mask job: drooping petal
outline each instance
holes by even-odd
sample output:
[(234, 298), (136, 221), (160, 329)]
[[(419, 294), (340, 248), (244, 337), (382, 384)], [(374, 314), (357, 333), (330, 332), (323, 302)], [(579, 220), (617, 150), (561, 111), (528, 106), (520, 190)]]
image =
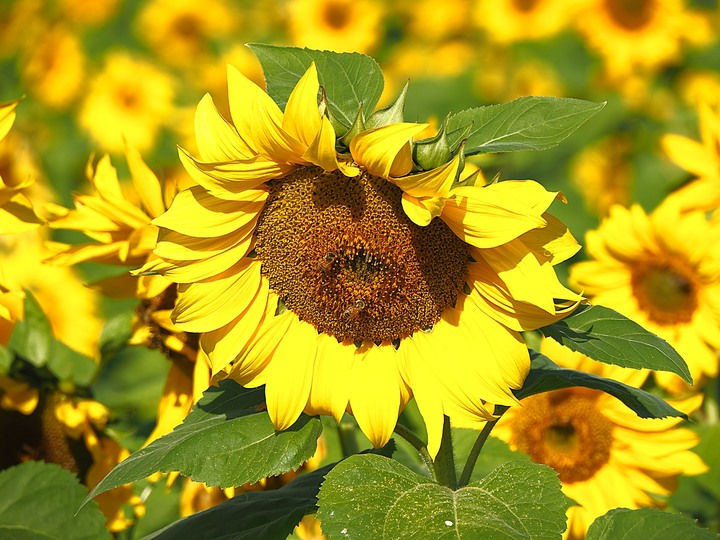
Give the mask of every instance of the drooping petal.
[(126, 144), (125, 153), (134, 186), (144, 208), (151, 218), (157, 217), (162, 214), (165, 210), (160, 182), (157, 177), (149, 168), (142, 158), (138, 151)]
[(335, 145), (336, 140), (334, 128), (328, 119), (323, 116), (321, 128), (313, 142), (309, 145), (308, 149), (303, 156), (304, 159), (322, 168), (326, 171), (331, 171), (339, 168), (345, 176), (352, 177), (356, 176), (360, 173), (358, 168), (342, 160), (338, 160)]
[(390, 178), (390, 180), (401, 188), (405, 194), (411, 195), (415, 197), (447, 197), (451, 187), (457, 176), (460, 163), (460, 154), (447, 163), (434, 169), (420, 173), (396, 178)]
[(282, 120), (282, 129), (307, 148), (312, 144), (321, 128), (322, 123), (318, 105), (318, 98), (319, 86), (317, 70), (313, 61), (291, 93), (288, 100)]
[(255, 153), (241, 137), (233, 125), (224, 118), (217, 109), (210, 95), (206, 94), (198, 104), (195, 115), (195, 137), (200, 159), (205, 162), (219, 162), (250, 159), (254, 157)]
[(331, 414), (339, 423), (347, 407), (349, 399), (351, 382), (351, 368), (356, 347), (352, 343), (348, 344), (338, 343), (336, 339), (324, 333), (317, 336), (318, 348), (314, 366), (312, 387), (305, 411), (309, 415)]
[(421, 198), (417, 198), (407, 194), (403, 193), (401, 201), (404, 213), (418, 226), (426, 226), (436, 217), (441, 215), (444, 207), (446, 199), (438, 197)]
[(350, 144), (350, 151), (355, 161), (366, 168), (369, 173), (385, 178), (392, 176), (402, 176), (410, 172), (411, 162), (407, 164), (405, 159), (397, 171), (392, 165), (405, 147), (409, 154), (409, 142), (411, 138), (424, 130), (429, 124), (396, 123), (362, 132), (353, 138)]

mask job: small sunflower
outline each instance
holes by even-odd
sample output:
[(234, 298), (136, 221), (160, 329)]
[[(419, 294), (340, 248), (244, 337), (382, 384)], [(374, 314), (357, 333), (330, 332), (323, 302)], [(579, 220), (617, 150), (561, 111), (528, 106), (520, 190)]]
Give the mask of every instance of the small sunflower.
[[(596, 518), (614, 508), (622, 507), (634, 509), (646, 506), (663, 506), (661, 498), (671, 494), (679, 474), (696, 475), (707, 471), (707, 467), (697, 455), (689, 450), (699, 442), (699, 437), (689, 429), (676, 427), (681, 418), (642, 419), (615, 398), (603, 392), (580, 387), (572, 387), (531, 396), (522, 401), (522, 406), (509, 409), (493, 429), (493, 435), (509, 443), (511, 447), (527, 454), (536, 462), (548, 465), (557, 471), (565, 494), (578, 504), (568, 509), (568, 526), (565, 538), (584, 539), (588, 528)], [(641, 386), (649, 373), (601, 364), (561, 346), (552, 340), (543, 340), (542, 352), (564, 367), (586, 371), (636, 387)], [(700, 405), (703, 396), (697, 395), (676, 405), (689, 414)]]
[(580, 17), (575, 18), (578, 29), (583, 35), (589, 47), (602, 57), (609, 79), (619, 81), (637, 71), (653, 71), (679, 59), (685, 44), (694, 41), (708, 41), (711, 35), (709, 23), (703, 16), (688, 9), (684, 0), (590, 0), (584, 7)]
[(125, 53), (113, 53), (106, 58), (104, 68), (90, 80), (89, 89), (82, 104), (79, 115), (79, 123), (102, 149), (112, 152), (122, 152), (126, 141), (140, 151), (150, 150), (154, 145), (162, 126), (168, 122), (174, 112), (174, 80), (168, 75), (151, 63), (134, 58)]
[[(680, 213), (672, 200), (668, 200), (648, 216), (638, 204), (628, 208), (617, 205), (610, 208), (609, 214), (598, 229), (587, 233), (586, 250), (591, 260), (578, 263), (571, 268), (570, 280), (594, 302), (616, 310), (668, 341), (686, 361), (697, 385), (706, 377), (715, 377), (718, 372), (717, 352), (720, 346), (720, 254), (716, 249), (720, 227), (720, 222), (708, 220), (702, 211)], [(656, 376), (663, 386), (675, 392), (684, 388), (678, 377), (659, 371)]]
[(699, 118), (701, 141), (699, 142), (680, 135), (670, 134), (664, 136), (661, 141), (663, 149), (672, 162), (695, 176), (694, 180), (681, 188), (673, 194), (673, 201), (679, 208), (688, 210), (697, 209), (709, 211), (717, 209), (720, 205), (720, 114), (709, 106), (703, 103), (699, 108)]
[(381, 38), (381, 27), (384, 14), (383, 4), (374, 0), (292, 0), (288, 3), (289, 29), (290, 37), (295, 44), (312, 48), (343, 51), (371, 52)]
[(556, 34), (566, 27), (576, 12), (579, 4), (578, 0), (478, 0), (475, 4), (473, 10), (473, 19), (476, 25), (487, 33), (492, 41), (504, 44), (512, 43), (518, 41), (543, 39)]
[(511, 388), (520, 388), (529, 368), (529, 355), (519, 332), (548, 324), (570, 313), (581, 298), (559, 284), (552, 265), (572, 256), (579, 247), (564, 225), (545, 211), (558, 196), (532, 181), (504, 181), (483, 187), (470, 184), (452, 188), (460, 170), (461, 154), (438, 168), (412, 175), (411, 138), (425, 129), (426, 124), (396, 123), (359, 132), (348, 143), (348, 153), (337, 154), (334, 128), (318, 103), (319, 82), (313, 63), (290, 95), (284, 112), (260, 89), (231, 66), (228, 72), (232, 124), (220, 115), (207, 95), (197, 108), (196, 131), (199, 159), (181, 150), (180, 158), (198, 185), (180, 192), (167, 212), (152, 222), (160, 227), (156, 256), (138, 273), (158, 272), (179, 284), (173, 319), (178, 328), (203, 333), (200, 342), (215, 373), (231, 365), (232, 376), (244, 386), (264, 386), (269, 414), (278, 431), (290, 427), (302, 412), (332, 415), (339, 420), (348, 409), (376, 447), (388, 442), (400, 412), (413, 393), (428, 425), (430, 451), (437, 452), (445, 413), (458, 425), (478, 426), (493, 415), (485, 402), (516, 404)]

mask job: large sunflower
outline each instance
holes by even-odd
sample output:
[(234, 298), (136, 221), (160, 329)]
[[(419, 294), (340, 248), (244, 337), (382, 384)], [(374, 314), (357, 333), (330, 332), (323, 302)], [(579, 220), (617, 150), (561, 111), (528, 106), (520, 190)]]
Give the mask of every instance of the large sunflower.
[[(708, 220), (702, 211), (681, 213), (671, 198), (648, 216), (637, 204), (628, 209), (618, 205), (611, 207), (609, 214), (597, 230), (588, 232), (586, 238), (586, 250), (592, 260), (578, 263), (571, 268), (570, 280), (594, 302), (614, 309), (667, 340), (685, 358), (696, 384), (700, 383), (704, 376), (716, 377), (718, 370), (717, 352), (720, 346), (720, 254), (716, 248), (720, 227), (720, 222)], [(663, 386), (675, 392), (685, 388), (678, 377), (659, 371), (656, 376)]]
[[(522, 401), (522, 406), (509, 409), (493, 429), (493, 434), (509, 443), (511, 447), (526, 452), (535, 462), (549, 465), (557, 471), (565, 494), (578, 504), (568, 509), (568, 526), (565, 536), (574, 539), (583, 539), (592, 521), (613, 508), (623, 507), (633, 509), (645, 506), (662, 506), (662, 498), (673, 492), (678, 475), (691, 475), (704, 473), (708, 469), (698, 456), (690, 451), (700, 440), (691, 430), (677, 427), (682, 418), (641, 419), (618, 400), (606, 393), (579, 387), (574, 387), (535, 395)], [(625, 369), (596, 362), (578, 353), (573, 352), (551, 340), (544, 340), (541, 350), (560, 365), (589, 372), (637, 387), (643, 384), (649, 372)], [(697, 395), (676, 405), (688, 414), (700, 405), (702, 397)]]
[(318, 103), (319, 84), (314, 63), (293, 89), (283, 113), (270, 97), (231, 66), (228, 73), (232, 124), (220, 115), (208, 95), (200, 101), (195, 119), (199, 159), (181, 150), (181, 159), (198, 185), (178, 193), (168, 212), (152, 221), (161, 228), (155, 253), (160, 258), (145, 265), (140, 273), (158, 272), (178, 283), (178, 299), (173, 316), (178, 328), (203, 333), (200, 342), (216, 372), (232, 365), (232, 377), (246, 386), (266, 385), (267, 408), (277, 430), (289, 428), (302, 412), (333, 415), (338, 420), (348, 409), (374, 445), (382, 445), (390, 438), (400, 412), (413, 393), (428, 426), (431, 452), (438, 450), (444, 413), (458, 425), (476, 426), (492, 416), (487, 403), (515, 404), (511, 389), (520, 387), (529, 368), (529, 356), (519, 331), (551, 323), (569, 313), (581, 298), (558, 283), (552, 265), (576, 253), (578, 245), (564, 226), (545, 211), (558, 196), (532, 181), (504, 181), (483, 187), (470, 184), (452, 188), (461, 168), (461, 154), (439, 168), (413, 174), (410, 139), (425, 129), (426, 124), (396, 123), (362, 131), (350, 140), (348, 153), (337, 154), (334, 128)]

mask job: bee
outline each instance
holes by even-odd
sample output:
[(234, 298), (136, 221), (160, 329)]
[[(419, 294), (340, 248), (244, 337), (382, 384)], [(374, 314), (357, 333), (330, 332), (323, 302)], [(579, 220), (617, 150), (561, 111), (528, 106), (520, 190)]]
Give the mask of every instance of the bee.
[(318, 264), (318, 268), (321, 272), (327, 276), (331, 276), (333, 262), (336, 260), (337, 256), (334, 252), (327, 252), (323, 257)]
[(341, 317), (344, 322), (350, 322), (357, 319), (359, 316), (361, 311), (365, 308), (366, 305), (363, 299), (358, 299), (353, 306), (348, 307), (342, 314)]

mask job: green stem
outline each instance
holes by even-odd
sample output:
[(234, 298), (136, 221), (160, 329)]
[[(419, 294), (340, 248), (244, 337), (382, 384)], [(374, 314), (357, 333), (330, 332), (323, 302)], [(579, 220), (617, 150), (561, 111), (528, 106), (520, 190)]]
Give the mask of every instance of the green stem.
[(444, 485), (454, 490), (457, 489), (457, 480), (453, 452), (452, 440), (450, 426), (450, 421), (448, 417), (444, 415), (444, 420), (442, 436), (440, 447), (434, 462), (435, 475), (439, 484)]
[(475, 442), (471, 450), (462, 472), (459, 483), (459, 487), (463, 487), (469, 484), (471, 476), (481, 451), (491, 431), (496, 423), (509, 407), (499, 405), (495, 407), (495, 413), (497, 419), (486, 423)]
[(337, 429), (340, 442), (340, 446), (344, 458), (359, 452), (359, 449), (355, 435), (355, 425), (345, 422), (341, 422), (337, 424)]
[(398, 422), (394, 430), (396, 434), (405, 440), (417, 450), (421, 458), (428, 469), (434, 481), (438, 481), (435, 470), (433, 460), (428, 451), (426, 443), (423, 441), (409, 429)]

